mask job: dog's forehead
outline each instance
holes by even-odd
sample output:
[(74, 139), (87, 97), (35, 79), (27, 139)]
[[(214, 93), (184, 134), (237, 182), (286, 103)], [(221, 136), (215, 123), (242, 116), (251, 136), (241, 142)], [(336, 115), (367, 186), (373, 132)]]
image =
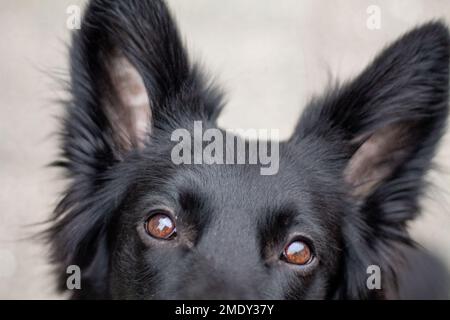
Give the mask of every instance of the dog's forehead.
[(179, 175), (176, 179), (177, 186), (176, 187), (179, 193), (187, 191), (193, 194), (198, 194), (200, 198), (211, 203), (217, 207), (243, 210), (250, 211), (255, 211), (261, 208), (265, 208), (299, 200), (307, 198), (308, 190), (307, 179), (302, 178), (302, 174), (295, 171), (287, 166), (280, 165), (280, 169), (275, 175), (262, 175), (259, 165), (247, 165), (206, 165), (192, 166), (187, 170), (180, 170)]

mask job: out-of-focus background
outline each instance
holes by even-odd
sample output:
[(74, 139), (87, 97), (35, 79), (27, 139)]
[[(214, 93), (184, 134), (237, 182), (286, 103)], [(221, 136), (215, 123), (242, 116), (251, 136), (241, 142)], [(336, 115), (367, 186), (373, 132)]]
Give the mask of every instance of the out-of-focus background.
[[(329, 71), (336, 78), (345, 79), (358, 73), (385, 45), (410, 28), (422, 22), (441, 17), (450, 24), (450, 0), (422, 0), (302, 0), (229, 0), (225, 1), (197, 0), (169, 0), (169, 4), (179, 24), (181, 31), (193, 58), (200, 60), (229, 92), (229, 101), (220, 120), (222, 126), (238, 128), (279, 128), (283, 137), (289, 136), (304, 105), (313, 94), (320, 93), (329, 79)], [(31, 224), (45, 220), (52, 210), (63, 184), (56, 171), (45, 166), (57, 157), (57, 140), (54, 134), (59, 126), (56, 118), (62, 107), (53, 101), (64, 97), (61, 86), (53, 79), (67, 73), (67, 46), (72, 31), (66, 27), (67, 9), (70, 5), (84, 6), (85, 1), (73, 0), (0, 0), (0, 299), (34, 299), (61, 298), (54, 290), (54, 284), (46, 258), (46, 248), (36, 240), (26, 240), (39, 228)], [(426, 214), (411, 226), (415, 238), (445, 261), (450, 268), (450, 134), (446, 135), (436, 161), (442, 169), (429, 175), (435, 186), (423, 201)], [(380, 10), (380, 29), (371, 29), (370, 18), (374, 12), (372, 5)]]

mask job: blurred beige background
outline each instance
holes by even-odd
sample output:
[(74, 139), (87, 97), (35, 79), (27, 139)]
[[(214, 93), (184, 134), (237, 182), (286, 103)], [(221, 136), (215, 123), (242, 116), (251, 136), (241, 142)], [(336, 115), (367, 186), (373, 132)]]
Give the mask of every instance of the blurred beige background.
[[(225, 127), (248, 128), (280, 128), (283, 138), (289, 135), (305, 103), (312, 94), (320, 92), (328, 80), (328, 71), (341, 80), (356, 74), (384, 46), (403, 32), (421, 22), (434, 18), (444, 18), (450, 25), (450, 0), (432, 0), (346, 1), (250, 0), (215, 1), (207, 0), (170, 0), (169, 4), (178, 20), (183, 36), (194, 58), (201, 60), (229, 91), (229, 102), (220, 120)], [(29, 225), (46, 219), (51, 211), (63, 184), (54, 170), (45, 167), (56, 157), (56, 137), (57, 122), (54, 117), (60, 113), (61, 107), (52, 101), (64, 96), (51, 75), (67, 71), (67, 45), (71, 31), (66, 27), (67, 7), (72, 4), (83, 5), (84, 1), (68, 0), (0, 0), (0, 211), (0, 299), (23, 299), (61, 298), (54, 291), (54, 286), (45, 257), (45, 249), (38, 241), (23, 240), (38, 229)], [(431, 173), (430, 178), (436, 185), (424, 200), (426, 214), (412, 226), (412, 231), (419, 242), (434, 251), (450, 265), (450, 138), (447, 134), (436, 161), (443, 167), (441, 172)], [(371, 5), (377, 5), (381, 10), (381, 30), (371, 30), (365, 25), (369, 16), (366, 10)]]

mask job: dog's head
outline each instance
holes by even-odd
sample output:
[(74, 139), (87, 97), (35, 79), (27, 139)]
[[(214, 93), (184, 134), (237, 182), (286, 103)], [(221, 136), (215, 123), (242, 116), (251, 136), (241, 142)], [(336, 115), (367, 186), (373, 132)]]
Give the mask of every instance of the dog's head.
[[(279, 144), (279, 170), (274, 175), (261, 175), (260, 166), (253, 164), (176, 164), (171, 158), (177, 143), (171, 140), (173, 131), (182, 128), (193, 134), (194, 121), (200, 121), (204, 128), (216, 128), (216, 120), (222, 105), (221, 95), (188, 59), (168, 10), (161, 1), (92, 1), (86, 10), (81, 30), (75, 32), (71, 52), (71, 96), (63, 126), (62, 165), (72, 181), (55, 212), (55, 221), (50, 231), (53, 257), (60, 268), (61, 288), (65, 289), (67, 265), (78, 265), (81, 269), (81, 289), (73, 292), (79, 298), (114, 297), (137, 298), (360, 298), (394, 296), (397, 271), (402, 262), (402, 248), (411, 244), (405, 225), (419, 213), (418, 200), (424, 188), (424, 177), (444, 128), (447, 114), (450, 40), (446, 27), (439, 23), (429, 23), (408, 33), (386, 49), (354, 80), (329, 90), (322, 96), (311, 101), (291, 138)], [(371, 264), (381, 267), (382, 289), (371, 291), (366, 285), (367, 269)], [(244, 140), (236, 137), (233, 152)]]

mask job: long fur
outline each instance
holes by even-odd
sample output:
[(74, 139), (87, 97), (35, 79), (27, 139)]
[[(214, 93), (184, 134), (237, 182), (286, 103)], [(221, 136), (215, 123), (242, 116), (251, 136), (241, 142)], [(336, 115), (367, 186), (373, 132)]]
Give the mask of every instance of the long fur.
[[(62, 142), (60, 159), (55, 163), (66, 171), (70, 183), (54, 212), (52, 224), (47, 233), (61, 292), (66, 290), (67, 265), (79, 265), (82, 271), (82, 290), (72, 291), (72, 298), (97, 298), (204, 297), (234, 297), (233, 292), (244, 298), (402, 298), (415, 297), (412, 291), (425, 290), (421, 285), (405, 292), (407, 275), (433, 270), (435, 264), (423, 265), (419, 271), (410, 268), (412, 261), (417, 261), (418, 250), (407, 232), (407, 224), (420, 213), (419, 201), (426, 188), (425, 176), (446, 126), (448, 106), (450, 39), (447, 27), (441, 22), (431, 22), (412, 30), (382, 51), (357, 78), (330, 89), (310, 102), (302, 116), (292, 137), (281, 145), (280, 174), (271, 179), (258, 176), (251, 168), (177, 167), (170, 162), (170, 133), (177, 128), (191, 129), (194, 120), (203, 121), (207, 127), (214, 127), (223, 104), (222, 94), (190, 60), (182, 44), (175, 24), (162, 0), (92, 0), (86, 9), (81, 30), (74, 33), (70, 54), (71, 100), (67, 105), (61, 133)], [(334, 257), (322, 260), (321, 269), (307, 278), (287, 276), (263, 280), (266, 272), (256, 266), (258, 259), (251, 260), (254, 251), (262, 252), (266, 242), (280, 241), (268, 232), (253, 236), (250, 229), (235, 250), (249, 250), (247, 266), (255, 272), (244, 279), (268, 284), (255, 293), (244, 288), (221, 290), (227, 281), (210, 280), (216, 269), (203, 260), (202, 245), (214, 253), (216, 240), (231, 248), (239, 225), (262, 225), (264, 231), (277, 215), (266, 218), (251, 213), (257, 206), (265, 206), (273, 214), (273, 206), (288, 212), (303, 212), (303, 218), (293, 214), (292, 222), (300, 219), (321, 235), (316, 247)], [(145, 197), (168, 192), (183, 183), (182, 193), (174, 195), (203, 214), (192, 220), (193, 229), (198, 228), (199, 249), (192, 253), (188, 267), (182, 255), (165, 269), (182, 268), (171, 272), (174, 279), (185, 278), (176, 285), (164, 277), (157, 264), (164, 265), (164, 254), (148, 261), (149, 253), (134, 235), (135, 210)], [(148, 130), (140, 147), (134, 140), (135, 133), (122, 115), (131, 112), (120, 98), (121, 92), (115, 84), (112, 69), (118, 58), (124, 58), (138, 71), (148, 97)], [(383, 291), (371, 291), (366, 288), (366, 267), (374, 263), (383, 269)], [(229, 232), (222, 239), (207, 238), (215, 227), (215, 221)], [(376, 159), (362, 167), (357, 164), (368, 156), (365, 150), (376, 150)], [(229, 225), (223, 217), (232, 204), (241, 214), (228, 218), (235, 224)], [(201, 287), (186, 281), (186, 268), (191, 268), (189, 277), (206, 283)], [(360, 189), (361, 172), (372, 180)], [(294, 194), (295, 205), (289, 204), (281, 197)], [(183, 182), (189, 179), (201, 179), (202, 186)], [(209, 186), (203, 194), (195, 193), (204, 186)], [(175, 290), (183, 283), (187, 289)], [(232, 186), (238, 186), (243, 189), (237, 192)], [(242, 191), (249, 198), (240, 198)]]

